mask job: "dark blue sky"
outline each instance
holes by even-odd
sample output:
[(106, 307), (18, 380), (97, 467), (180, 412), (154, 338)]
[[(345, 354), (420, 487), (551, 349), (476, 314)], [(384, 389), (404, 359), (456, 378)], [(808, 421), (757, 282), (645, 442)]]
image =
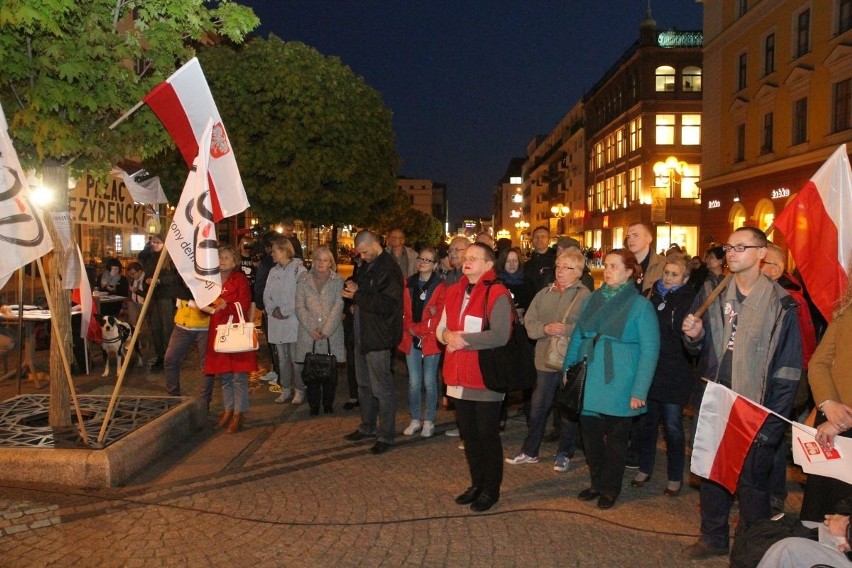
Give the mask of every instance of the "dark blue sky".
[[(492, 189), (502, 176), (511, 157), (524, 155), (527, 143), (537, 134), (546, 134), (638, 37), (639, 26), (645, 15), (647, 0), (576, 0), (550, 1), (514, 0), (390, 0), (374, 1), (330, 0), (240, 0), (253, 8), (261, 20), (260, 34), (273, 33), (285, 40), (299, 40), (327, 55), (336, 55), (379, 92), (393, 113), (397, 149), (402, 161), (399, 175), (430, 178), (448, 185), (451, 221), (469, 215), (490, 215)], [(691, 0), (652, 0), (652, 12), (659, 29), (701, 29), (702, 6)]]

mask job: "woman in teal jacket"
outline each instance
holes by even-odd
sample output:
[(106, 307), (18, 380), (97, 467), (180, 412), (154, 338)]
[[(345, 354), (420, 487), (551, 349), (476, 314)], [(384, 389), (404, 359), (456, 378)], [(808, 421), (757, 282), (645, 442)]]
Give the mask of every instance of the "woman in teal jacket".
[(620, 492), (632, 419), (645, 412), (645, 402), (654, 374), (659, 353), (659, 328), (652, 304), (637, 291), (634, 282), (641, 274), (641, 268), (632, 253), (625, 249), (616, 249), (606, 254), (604, 268), (604, 285), (592, 294), (574, 330), (563, 368), (588, 356), (588, 367), (583, 406), (580, 422), (585, 452), (591, 476), (591, 486), (579, 493), (578, 499), (587, 501), (597, 498), (597, 506), (602, 509), (612, 508)]

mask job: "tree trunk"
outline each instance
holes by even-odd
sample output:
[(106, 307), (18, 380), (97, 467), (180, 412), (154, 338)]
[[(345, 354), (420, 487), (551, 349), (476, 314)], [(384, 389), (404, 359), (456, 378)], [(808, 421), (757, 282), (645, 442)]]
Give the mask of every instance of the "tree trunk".
[[(51, 315), (53, 326), (51, 335), (50, 364), (50, 396), (49, 425), (53, 428), (68, 428), (72, 426), (71, 417), (70, 391), (64, 373), (64, 369), (57, 342), (64, 342), (66, 355), (73, 354), (72, 343), (70, 305), (70, 291), (63, 289), (62, 273), (65, 265), (65, 252), (62, 248), (62, 242), (56, 231), (50, 214), (53, 212), (68, 211), (68, 168), (49, 160), (43, 167), (43, 180), (45, 187), (52, 189), (54, 193), (53, 203), (45, 207), (45, 224), (54, 244), (53, 252), (49, 256), (48, 269), (48, 283), (50, 290), (44, 293), (50, 293), (53, 311)], [(70, 240), (74, 242), (73, 227)]]

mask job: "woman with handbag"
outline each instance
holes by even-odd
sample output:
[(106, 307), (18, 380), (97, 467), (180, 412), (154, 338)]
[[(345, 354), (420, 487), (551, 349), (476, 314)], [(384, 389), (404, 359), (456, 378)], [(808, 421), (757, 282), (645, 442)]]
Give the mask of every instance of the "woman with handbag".
[(238, 319), (241, 313), (248, 313), (251, 302), (251, 292), (247, 277), (241, 270), (235, 270), (238, 256), (233, 246), (227, 245), (219, 246), (220, 273), (222, 282), (222, 290), (218, 299), (214, 302), (209, 324), (208, 343), (205, 361), (204, 373), (218, 376), (221, 384), (224, 410), (218, 421), (218, 425), (233, 433), (241, 429), (249, 405), (248, 384), (248, 373), (257, 370), (256, 352), (252, 350), (238, 353), (223, 353), (216, 351), (215, 345), (218, 325), (228, 323), (229, 318)]
[[(530, 338), (536, 340), (535, 362), (537, 377), (531, 400), (531, 408), (528, 432), (520, 451), (513, 458), (506, 458), (506, 463), (514, 465), (538, 462), (540, 448), (547, 422), (547, 417), (553, 404), (555, 395), (562, 382), (561, 370), (570, 337), (582, 311), (591, 293), (580, 280), (586, 262), (579, 249), (572, 247), (560, 253), (555, 260), (555, 282), (537, 293), (526, 312), (524, 323)], [(574, 452), (578, 423), (561, 414), (560, 438), (554, 468), (558, 472), (566, 472)], [(553, 407), (554, 412), (559, 412), (559, 408)]]
[[(431, 247), (425, 247), (420, 250), (416, 259), (417, 272), (407, 279), (403, 305), (403, 333), (399, 348), (406, 356), (409, 378), (409, 386), (408, 393), (411, 421), (403, 433), (407, 436), (411, 436), (421, 430), (421, 437), (432, 437), (434, 430), (434, 423), (438, 401), (437, 376), (441, 353), (435, 334), (444, 307), (446, 287), (435, 270), (437, 262), (437, 251)], [(421, 392), (424, 387), (426, 392), (426, 406), (421, 420)]]
[[(322, 245), (314, 250), (312, 268), (300, 276), (296, 288), (295, 307), (299, 325), (295, 356), (297, 363), (297, 375), (302, 375), (307, 388), (307, 399), (311, 416), (318, 416), (321, 402), (325, 413), (332, 413), (337, 383), (337, 362), (346, 362), (346, 354), (342, 321), (343, 299), (341, 295), (344, 286), (342, 278), (337, 274), (337, 267), (329, 247)], [(327, 371), (315, 377), (312, 373), (304, 374), (305, 361), (314, 353), (329, 355), (321, 368)]]
[(688, 284), (691, 264), (681, 253), (667, 255), (662, 277), (646, 292), (656, 311), (660, 335), (660, 352), (653, 380), (647, 397), (647, 412), (639, 418), (637, 435), (640, 468), (631, 482), (632, 487), (641, 487), (650, 479), (654, 466), (659, 425), (662, 420), (665, 432), (668, 484), (663, 494), (671, 497), (678, 496), (682, 487), (685, 457), (685, 437), (683, 421), (683, 409), (689, 399), (693, 383), (691, 364), (683, 342), (682, 321), (691, 311), (695, 296), (694, 288)]
[(294, 362), (293, 349), (296, 343), (299, 324), (296, 317), (296, 285), (298, 279), (306, 270), (301, 259), (295, 258), (295, 251), (289, 240), (283, 239), (273, 243), (271, 249), (272, 258), (276, 263), (269, 271), (263, 294), (264, 310), (268, 319), (267, 338), (268, 343), (274, 345), (278, 364), (281, 393), (275, 400), (276, 403), (284, 403), (292, 397), (292, 403), (297, 406), (305, 400), (305, 386), (300, 375), (294, 370)]
[[(438, 339), (447, 346), (443, 368), (443, 374), (448, 396), (456, 399), (457, 421), (460, 433), (465, 442), (464, 448), (472, 485), (455, 499), (458, 505), (470, 505), (471, 510), (478, 512), (489, 510), (499, 499), (503, 470), (503, 451), (499, 431), (500, 410), (504, 394), (490, 390), (485, 386), (479, 363), (478, 350), (490, 349), (504, 345), (509, 341), (512, 325), (512, 305), (508, 291), (502, 284), (494, 282), (496, 275), (494, 271), (495, 254), (491, 248), (481, 243), (474, 243), (466, 248), (461, 259), (463, 278), (447, 290), (445, 308), (436, 332)], [(484, 330), (485, 317), (489, 328)]]
[(647, 395), (654, 373), (659, 352), (659, 328), (652, 304), (639, 293), (634, 284), (642, 271), (633, 253), (625, 249), (613, 249), (604, 258), (604, 285), (592, 294), (573, 332), (563, 370), (586, 357), (586, 382), (580, 421), (584, 448), (591, 476), (591, 487), (579, 492), (578, 499), (585, 501), (597, 499), (598, 508), (607, 509), (613, 506), (620, 492), (625, 465), (629, 435), (633, 418), (645, 412)]

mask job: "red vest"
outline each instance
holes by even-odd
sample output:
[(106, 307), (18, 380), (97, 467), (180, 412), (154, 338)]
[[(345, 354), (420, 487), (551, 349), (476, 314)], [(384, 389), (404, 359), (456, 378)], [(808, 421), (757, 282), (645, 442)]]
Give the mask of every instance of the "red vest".
[[(465, 276), (460, 281), (448, 289), (446, 299), (446, 327), (451, 331), (463, 331), (465, 316), (483, 318), (485, 305), (486, 282), (493, 281), (496, 277), (496, 273), (492, 270), (483, 274), (472, 290), (469, 300), (462, 313), (462, 306), (466, 289), (469, 283)], [(458, 386), (477, 389), (485, 389), (478, 362), (478, 351), (465, 349), (460, 351), (447, 352), (444, 359), (443, 374), (445, 384), (449, 386)], [(502, 284), (492, 284), (488, 296), (488, 313), (491, 313), (495, 302), (499, 297), (510, 294)]]

